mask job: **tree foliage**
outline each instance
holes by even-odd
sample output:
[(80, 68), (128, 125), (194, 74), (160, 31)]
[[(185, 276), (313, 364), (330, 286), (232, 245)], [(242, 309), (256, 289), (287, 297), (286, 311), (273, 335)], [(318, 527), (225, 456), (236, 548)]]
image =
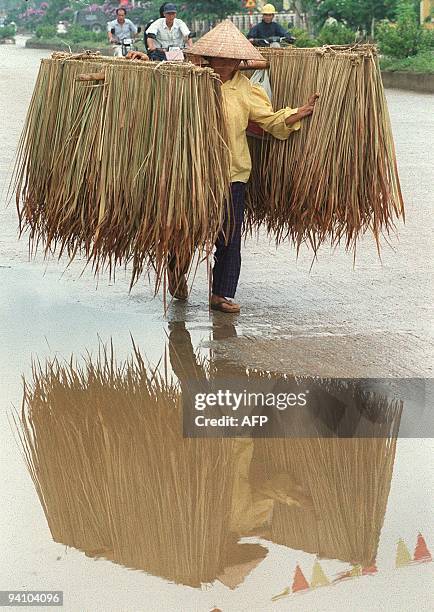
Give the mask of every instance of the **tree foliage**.
[(377, 21), (388, 18), (392, 18), (395, 14), (397, 4), (397, 0), (321, 0), (317, 5), (315, 11), (315, 17), (318, 24), (323, 24), (327, 17), (331, 16), (344, 23), (354, 29), (362, 29), (370, 31), (373, 20)]
[(212, 1), (201, 1), (197, 2), (195, 1), (187, 0), (182, 3), (182, 14), (185, 16), (201, 19), (207, 19), (211, 20), (222, 19), (231, 14), (239, 12), (241, 4), (239, 0), (219, 0), (218, 2)]
[(300, 28), (295, 27), (291, 29), (291, 33), (295, 38), (295, 46), (301, 48), (307, 48), (314, 47), (318, 46), (318, 41), (309, 34), (307, 30)]
[(376, 33), (377, 39), (382, 53), (387, 56), (398, 59), (416, 55), (420, 51), (427, 47), (427, 42), (428, 38), (419, 23), (418, 16), (415, 10), (414, 4), (408, 0), (401, 0), (397, 7), (397, 18), (396, 23), (383, 22), (378, 25)]
[[(7, 1), (6, 9), (10, 18), (25, 25), (34, 26), (41, 24), (54, 24), (59, 20), (72, 20), (75, 11), (81, 10), (94, 11), (101, 9), (108, 15), (112, 15), (119, 4), (118, 0), (47, 0), (43, 2), (39, 0), (20, 0), (13, 2)], [(240, 0), (201, 1), (197, 2), (188, 0), (178, 2), (179, 16), (188, 20), (192, 18), (207, 19), (213, 21), (224, 18), (240, 10)], [(132, 19), (139, 21), (158, 16), (162, 0), (152, 0), (142, 4), (140, 8), (133, 9), (131, 2), (127, 7)]]
[(317, 39), (319, 45), (343, 45), (350, 44), (355, 42), (355, 32), (343, 24), (337, 22), (336, 24), (324, 25), (319, 32)]

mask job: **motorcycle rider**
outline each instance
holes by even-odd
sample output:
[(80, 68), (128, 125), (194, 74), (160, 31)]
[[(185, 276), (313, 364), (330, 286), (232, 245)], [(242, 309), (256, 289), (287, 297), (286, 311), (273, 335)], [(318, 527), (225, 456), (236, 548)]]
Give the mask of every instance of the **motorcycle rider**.
[[(144, 44), (146, 50), (147, 48), (147, 30), (158, 18), (152, 18), (145, 24), (144, 29)], [(164, 3), (160, 6), (159, 11), (159, 18), (165, 18), (164, 17), (164, 9), (167, 3)]]
[(247, 39), (268, 39), (272, 37), (288, 37), (288, 32), (280, 24), (273, 20), (276, 13), (275, 7), (271, 4), (265, 4), (262, 10), (262, 22), (254, 26), (247, 35)]
[(155, 61), (164, 61), (166, 58), (165, 52), (172, 47), (177, 47), (182, 49), (185, 46), (192, 47), (192, 41), (189, 37), (190, 31), (184, 21), (176, 18), (177, 10), (176, 5), (171, 3), (164, 4), (164, 17), (154, 21), (146, 31), (147, 41), (147, 46), (149, 50), (149, 58)]
[[(125, 8), (121, 7), (116, 10), (116, 19), (107, 23), (107, 31), (109, 42), (116, 45), (114, 52), (114, 57), (122, 57), (122, 50), (119, 44), (125, 39), (134, 39), (138, 32), (138, 30), (131, 20), (126, 18), (127, 12)], [(114, 29), (114, 35), (112, 32)]]

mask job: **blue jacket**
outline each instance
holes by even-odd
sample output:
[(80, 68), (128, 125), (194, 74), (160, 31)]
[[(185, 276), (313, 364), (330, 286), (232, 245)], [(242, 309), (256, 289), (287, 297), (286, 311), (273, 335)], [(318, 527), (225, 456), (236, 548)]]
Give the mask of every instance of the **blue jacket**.
[(274, 21), (270, 23), (265, 23), (263, 20), (262, 22), (253, 27), (248, 34), (246, 38), (253, 39), (267, 39), (271, 37), (283, 37), (288, 35), (288, 31), (283, 28), (280, 24)]

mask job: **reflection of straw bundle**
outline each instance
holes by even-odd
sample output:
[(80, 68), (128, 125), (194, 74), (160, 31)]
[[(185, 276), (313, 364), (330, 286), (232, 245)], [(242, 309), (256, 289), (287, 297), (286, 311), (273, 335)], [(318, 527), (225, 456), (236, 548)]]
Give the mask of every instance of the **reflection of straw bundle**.
[(102, 556), (132, 568), (140, 569), (177, 582), (194, 586), (213, 581), (227, 566), (229, 556), (232, 563), (245, 561), (246, 555), (264, 556), (265, 550), (255, 546), (253, 553), (236, 548), (237, 537), (229, 531), (231, 496), (234, 473), (233, 440), (183, 439), (180, 394), (175, 386), (169, 385), (147, 370), (138, 354), (137, 359), (126, 367), (117, 367), (109, 356), (93, 364), (89, 361), (83, 370), (53, 363), (44, 371), (35, 369), (33, 386), (26, 385), (23, 408), (24, 442), (27, 461), (54, 539), (84, 551), (90, 556)]
[(378, 408), (379, 416), (376, 425), (372, 424), (374, 437), (348, 438), (298, 438), (275, 440), (259, 440), (255, 442), (254, 471), (262, 470), (268, 478), (276, 472), (286, 472), (297, 480), (312, 500), (311, 506), (299, 507), (276, 504), (274, 508), (271, 539), (275, 542), (324, 557), (338, 559), (366, 567), (374, 564), (391, 482), (397, 435), (402, 407), (401, 403), (392, 403), (386, 407), (382, 398), (378, 399), (365, 397), (365, 401), (371, 403), (372, 415)]
[[(22, 229), (29, 227), (31, 243), (35, 246), (41, 240), (47, 252), (56, 249), (60, 255), (65, 250), (71, 258), (82, 250), (97, 271), (107, 266), (112, 272), (115, 265), (133, 262), (132, 283), (136, 281), (145, 267), (153, 266), (157, 274), (157, 288), (164, 275), (169, 254), (174, 254), (180, 269), (189, 263), (196, 248), (208, 250), (213, 243), (222, 221), (224, 202), (229, 183), (229, 154), (227, 150), (219, 82), (212, 71), (190, 65), (141, 63), (81, 56), (77, 59), (60, 55), (42, 62), (20, 147), (16, 187)], [(77, 81), (78, 75), (103, 72), (103, 81)]]
[(263, 224), (279, 242), (288, 235), (298, 247), (305, 241), (315, 250), (327, 239), (334, 245), (344, 240), (347, 248), (355, 247), (357, 238), (370, 228), (378, 242), (380, 231), (389, 232), (394, 226), (394, 217), (404, 216), (391, 129), (380, 73), (374, 49), (367, 44), (357, 48), (283, 49), (263, 51), (270, 63), (270, 77), (273, 93), (273, 105), (276, 109), (286, 105), (295, 107), (316, 91), (320, 96), (311, 119), (303, 120), (302, 129), (283, 143), (274, 139), (251, 139), (253, 170), (249, 188), (250, 207), (249, 224), (254, 227)]
[[(84, 551), (90, 556), (99, 556), (194, 587), (220, 577), (226, 584), (239, 584), (239, 564), (248, 572), (265, 554), (264, 548), (237, 543), (239, 535), (269, 534), (271, 520), (271, 539), (280, 544), (365, 566), (374, 564), (390, 483), (402, 403), (352, 385), (327, 379), (320, 381), (330, 395), (322, 394), (305, 415), (288, 416), (293, 436), (313, 436), (271, 439), (209, 438), (182, 438), (181, 388), (146, 369), (138, 350), (134, 359), (119, 367), (109, 353), (79, 369), (71, 360), (70, 365), (48, 364), (45, 370), (35, 367), (32, 384), (26, 384), (22, 412), (22, 439), (26, 460), (54, 539)], [(318, 437), (342, 430), (340, 423), (328, 418), (329, 409), (339, 409), (339, 399), (346, 403), (351, 414), (351, 398), (357, 407), (344, 431), (362, 433), (356, 413), (362, 412), (368, 437), (351, 439)], [(180, 379), (184, 395), (188, 392), (188, 381), (200, 375), (198, 362), (189, 360), (187, 345), (175, 353), (171, 348), (171, 362)], [(282, 390), (282, 377), (256, 372), (245, 375), (246, 387), (258, 377), (273, 384), (275, 393)], [(213, 377), (217, 362), (202, 368), (204, 379)]]

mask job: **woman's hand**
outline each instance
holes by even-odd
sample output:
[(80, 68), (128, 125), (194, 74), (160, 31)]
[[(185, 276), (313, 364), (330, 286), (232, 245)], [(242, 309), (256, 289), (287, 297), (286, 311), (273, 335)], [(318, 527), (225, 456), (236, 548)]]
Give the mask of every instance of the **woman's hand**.
[(289, 126), (306, 117), (310, 116), (313, 112), (316, 102), (319, 97), (318, 92), (309, 97), (308, 102), (304, 105), (298, 108), (298, 113), (294, 114), (287, 118), (285, 122)]
[(318, 98), (320, 97), (318, 93), (314, 93), (310, 98), (309, 97), (308, 104), (314, 106)]
[(308, 116), (312, 114), (314, 109), (315, 104), (318, 98), (319, 98), (319, 95), (320, 94), (316, 93), (309, 97), (307, 104), (306, 104), (300, 109), (299, 107), (299, 112), (301, 109), (304, 115), (304, 116)]
[(138, 51), (131, 51), (126, 55), (126, 59), (148, 61), (149, 59), (148, 55), (145, 53)]

